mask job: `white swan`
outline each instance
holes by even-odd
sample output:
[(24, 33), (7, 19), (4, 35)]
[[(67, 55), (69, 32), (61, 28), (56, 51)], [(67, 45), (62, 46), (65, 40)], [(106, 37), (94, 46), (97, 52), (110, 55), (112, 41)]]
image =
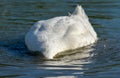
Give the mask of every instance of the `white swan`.
[(78, 48), (83, 47), (89, 45), (93, 43), (97, 40), (97, 35), (93, 28), (92, 27), (87, 16), (84, 11), (82, 7), (78, 5), (73, 13), (74, 14), (68, 15), (70, 16), (65, 16), (55, 17), (47, 20), (43, 20), (39, 21), (36, 23), (35, 24), (27, 34), (25, 38), (25, 43), (30, 51), (38, 51), (42, 53), (47, 59), (53, 59), (53, 58), (56, 54), (64, 51)]

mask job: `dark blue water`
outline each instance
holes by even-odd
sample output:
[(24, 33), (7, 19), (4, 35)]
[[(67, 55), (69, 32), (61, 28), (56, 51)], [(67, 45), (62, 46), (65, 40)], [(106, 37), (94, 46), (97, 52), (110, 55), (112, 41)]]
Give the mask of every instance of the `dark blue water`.
[[(120, 0), (0, 0), (0, 78), (53, 78), (104, 78), (119, 78), (120, 74), (120, 35), (120, 4)], [(94, 28), (98, 35), (99, 39), (95, 46), (89, 46), (85, 48), (77, 50), (68, 54), (69, 53), (64, 53), (59, 57), (53, 60), (47, 60), (41, 59), (41, 56), (37, 55), (29, 54), (27, 49), (24, 43), (24, 37), (30, 28), (36, 21), (46, 19), (57, 16), (61, 16), (68, 15), (68, 11), (72, 13), (74, 9), (77, 4), (79, 4), (83, 6)]]

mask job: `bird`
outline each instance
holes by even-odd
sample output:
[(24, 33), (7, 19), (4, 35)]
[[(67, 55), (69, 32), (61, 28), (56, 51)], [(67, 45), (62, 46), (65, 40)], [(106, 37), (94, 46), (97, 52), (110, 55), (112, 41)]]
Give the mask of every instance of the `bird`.
[(48, 59), (54, 59), (55, 56), (59, 53), (69, 50), (73, 50), (87, 46), (95, 43), (98, 39), (97, 34), (91, 24), (88, 17), (85, 12), (81, 5), (77, 5), (73, 13), (68, 15), (69, 16), (59, 16), (55, 17), (45, 20), (41, 20), (35, 23), (28, 32), (25, 37), (25, 43), (29, 51), (34, 52), (38, 52), (42, 53), (45, 58)]

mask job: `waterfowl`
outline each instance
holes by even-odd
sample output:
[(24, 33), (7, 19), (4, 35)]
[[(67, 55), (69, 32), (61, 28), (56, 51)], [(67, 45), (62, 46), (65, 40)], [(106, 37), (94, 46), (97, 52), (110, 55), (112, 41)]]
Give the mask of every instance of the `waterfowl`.
[(25, 43), (28, 49), (33, 52), (40, 52), (48, 59), (53, 59), (55, 55), (61, 52), (63, 52), (67, 50), (73, 50), (79, 48), (95, 43), (97, 40), (97, 35), (90, 22), (89, 21), (88, 17), (85, 13), (84, 9), (79, 5), (78, 4), (73, 13), (68, 15), (69, 16), (62, 16), (56, 17), (46, 20), (41, 20), (35, 23), (33, 27), (31, 27), (30, 31), (26, 34), (25, 39)]

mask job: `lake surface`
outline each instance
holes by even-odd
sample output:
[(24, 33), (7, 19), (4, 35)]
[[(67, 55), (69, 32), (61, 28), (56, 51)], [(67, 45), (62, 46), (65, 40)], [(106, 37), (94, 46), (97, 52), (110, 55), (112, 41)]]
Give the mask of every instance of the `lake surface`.
[[(120, 0), (0, 0), (0, 78), (119, 78), (120, 76)], [(53, 60), (47, 60), (41, 59), (40, 55), (34, 55), (27, 53), (29, 52), (26, 47), (24, 43), (24, 37), (25, 35), (33, 24), (39, 20), (42, 20), (57, 16), (61, 16), (68, 15), (68, 12), (72, 13), (77, 4), (79, 4), (83, 6), (94, 28), (98, 35), (99, 39), (97, 43), (93, 46), (89, 46), (69, 53), (64, 53), (59, 57)]]

